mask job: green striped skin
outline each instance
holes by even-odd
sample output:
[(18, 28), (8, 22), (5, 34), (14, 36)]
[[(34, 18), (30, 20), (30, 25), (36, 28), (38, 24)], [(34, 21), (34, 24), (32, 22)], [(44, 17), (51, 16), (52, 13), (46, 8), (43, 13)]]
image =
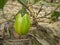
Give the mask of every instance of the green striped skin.
[(19, 13), (16, 17), (15, 23), (14, 24), (14, 28), (16, 32), (20, 35), (24, 35), (28, 33), (30, 26), (30, 18), (28, 14), (26, 14), (22, 17), (23, 16)]

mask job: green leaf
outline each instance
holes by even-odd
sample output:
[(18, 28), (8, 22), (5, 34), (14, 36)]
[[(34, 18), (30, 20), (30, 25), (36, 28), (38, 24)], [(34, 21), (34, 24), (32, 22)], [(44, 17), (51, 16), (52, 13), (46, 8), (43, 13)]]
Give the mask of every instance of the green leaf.
[(3, 9), (4, 6), (8, 0), (0, 0), (0, 9)]
[(60, 17), (60, 12), (56, 11), (54, 11), (51, 16), (51, 20), (55, 21), (58, 20), (59, 15)]

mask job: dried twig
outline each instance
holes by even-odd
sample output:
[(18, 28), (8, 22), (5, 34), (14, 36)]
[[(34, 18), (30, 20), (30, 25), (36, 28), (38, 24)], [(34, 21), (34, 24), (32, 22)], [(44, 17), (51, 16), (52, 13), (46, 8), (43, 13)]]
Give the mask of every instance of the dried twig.
[(37, 14), (35, 15), (37, 15), (41, 12), (42, 8), (43, 5), (42, 4)]

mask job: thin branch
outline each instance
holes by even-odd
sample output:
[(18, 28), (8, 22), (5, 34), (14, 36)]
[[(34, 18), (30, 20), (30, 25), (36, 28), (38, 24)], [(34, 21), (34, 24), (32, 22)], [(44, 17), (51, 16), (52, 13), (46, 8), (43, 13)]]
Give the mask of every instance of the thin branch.
[(31, 14), (31, 11), (27, 5), (22, 2), (23, 1), (18, 0), (20, 4), (21, 3), (26, 9), (28, 9)]
[(43, 5), (42, 4), (39, 10), (36, 15), (37, 15), (41, 12), (42, 8)]
[(55, 9), (56, 10), (60, 7), (60, 3)]

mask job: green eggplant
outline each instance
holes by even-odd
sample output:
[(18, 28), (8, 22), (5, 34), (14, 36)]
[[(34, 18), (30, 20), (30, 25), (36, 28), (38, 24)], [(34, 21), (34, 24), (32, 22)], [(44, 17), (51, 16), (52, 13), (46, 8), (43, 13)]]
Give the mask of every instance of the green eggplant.
[(23, 16), (19, 13), (18, 15), (17, 13), (16, 19), (14, 24), (14, 28), (17, 34), (18, 33), (20, 35), (24, 35), (28, 33), (30, 26), (30, 18), (28, 14), (26, 14)]

